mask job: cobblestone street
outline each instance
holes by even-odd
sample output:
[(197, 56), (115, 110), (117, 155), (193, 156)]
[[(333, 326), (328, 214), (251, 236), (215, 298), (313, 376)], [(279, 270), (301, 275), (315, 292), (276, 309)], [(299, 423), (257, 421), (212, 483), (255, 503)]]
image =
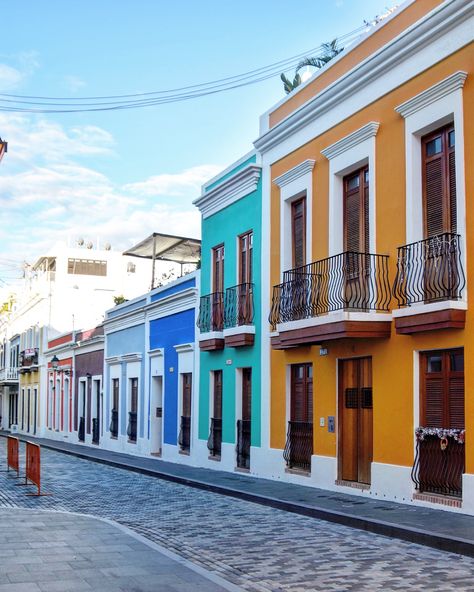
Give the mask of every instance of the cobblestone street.
[[(440, 552), (432, 549), (277, 510), (216, 494), (79, 459), (42, 448), (43, 490), (53, 495), (41, 498), (27, 497), (24, 488), (16, 486), (12, 474), (0, 473), (0, 506), (76, 512), (113, 520), (246, 590), (258, 592), (279, 591), (297, 592), (327, 590), (342, 591), (371, 590), (403, 590), (474, 591), (474, 559)], [(5, 443), (1, 442), (0, 462), (5, 467)]]

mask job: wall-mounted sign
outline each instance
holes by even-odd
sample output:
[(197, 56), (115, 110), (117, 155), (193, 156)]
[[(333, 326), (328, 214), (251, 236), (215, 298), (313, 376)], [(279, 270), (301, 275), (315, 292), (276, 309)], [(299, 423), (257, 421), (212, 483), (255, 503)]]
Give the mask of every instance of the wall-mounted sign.
[(232, 365), (232, 361), (233, 360), (229, 359), (225, 361), (226, 365)]
[(319, 355), (322, 356), (327, 356), (328, 354), (328, 348), (325, 348), (321, 347), (319, 351)]

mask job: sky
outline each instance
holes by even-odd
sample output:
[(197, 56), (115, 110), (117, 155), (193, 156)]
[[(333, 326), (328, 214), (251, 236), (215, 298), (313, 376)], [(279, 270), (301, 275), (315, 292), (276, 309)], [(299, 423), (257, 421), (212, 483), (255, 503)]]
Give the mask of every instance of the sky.
[[(61, 240), (73, 246), (79, 237), (123, 251), (154, 231), (196, 237), (200, 237), (200, 215), (191, 202), (199, 196), (202, 184), (253, 148), (252, 142), (258, 137), (259, 116), (285, 96), (278, 74), (270, 80), (197, 99), (131, 110), (89, 113), (28, 114), (0, 111), (0, 137), (8, 142), (8, 151), (0, 165), (0, 288), (20, 277), (23, 262), (32, 263)], [(82, 97), (127, 94), (166, 90), (220, 79), (245, 72), (300, 54), (353, 30), (395, 4), (386, 0), (301, 0), (296, 4), (283, 0), (199, 0), (82, 0), (74, 2), (61, 0), (26, 0), (1, 3), (2, 32), (0, 46), (0, 94), (77, 98)]]

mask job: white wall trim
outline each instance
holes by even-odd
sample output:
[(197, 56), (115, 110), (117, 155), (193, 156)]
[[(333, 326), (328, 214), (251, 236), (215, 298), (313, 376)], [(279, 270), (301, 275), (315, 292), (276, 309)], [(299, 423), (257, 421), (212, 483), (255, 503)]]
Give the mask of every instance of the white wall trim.
[(185, 344), (180, 344), (173, 346), (176, 352), (179, 354), (190, 352), (194, 351), (194, 344), (192, 343), (183, 343)]
[(457, 71), (451, 75), (398, 106), (394, 109), (404, 118), (430, 105), (434, 102), (455, 91), (462, 88), (467, 77), (467, 73), (463, 71)]
[(379, 122), (372, 121), (355, 131), (324, 149), (320, 152), (329, 160), (330, 160), (362, 142), (375, 136), (380, 126)]
[(164, 349), (162, 348), (155, 348), (157, 349), (150, 350), (146, 353), (151, 357), (159, 357), (159, 356), (163, 357), (164, 355)]
[(200, 211), (203, 218), (207, 218), (232, 204), (256, 190), (261, 174), (261, 167), (252, 163), (238, 171), (229, 178), (223, 181), (216, 187), (204, 193), (197, 199), (192, 202)]
[(273, 182), (281, 188), (312, 171), (315, 164), (315, 160), (307, 159), (281, 175), (275, 178)]

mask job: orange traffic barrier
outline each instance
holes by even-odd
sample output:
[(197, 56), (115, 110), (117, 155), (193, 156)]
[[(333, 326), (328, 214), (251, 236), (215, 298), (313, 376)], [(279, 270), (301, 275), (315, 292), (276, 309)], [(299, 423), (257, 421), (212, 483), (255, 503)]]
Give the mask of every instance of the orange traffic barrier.
[(30, 493), (26, 495), (35, 496), (50, 495), (41, 492), (41, 475), (40, 446), (30, 442), (26, 442), (26, 471), (25, 473), (26, 485), (30, 480), (32, 484), (36, 485), (38, 489), (37, 493)]
[(17, 477), (19, 477), (19, 471), (20, 473), (19, 464), (19, 442), (18, 437), (8, 436), (7, 441), (7, 469), (8, 473), (11, 469), (17, 472)]

